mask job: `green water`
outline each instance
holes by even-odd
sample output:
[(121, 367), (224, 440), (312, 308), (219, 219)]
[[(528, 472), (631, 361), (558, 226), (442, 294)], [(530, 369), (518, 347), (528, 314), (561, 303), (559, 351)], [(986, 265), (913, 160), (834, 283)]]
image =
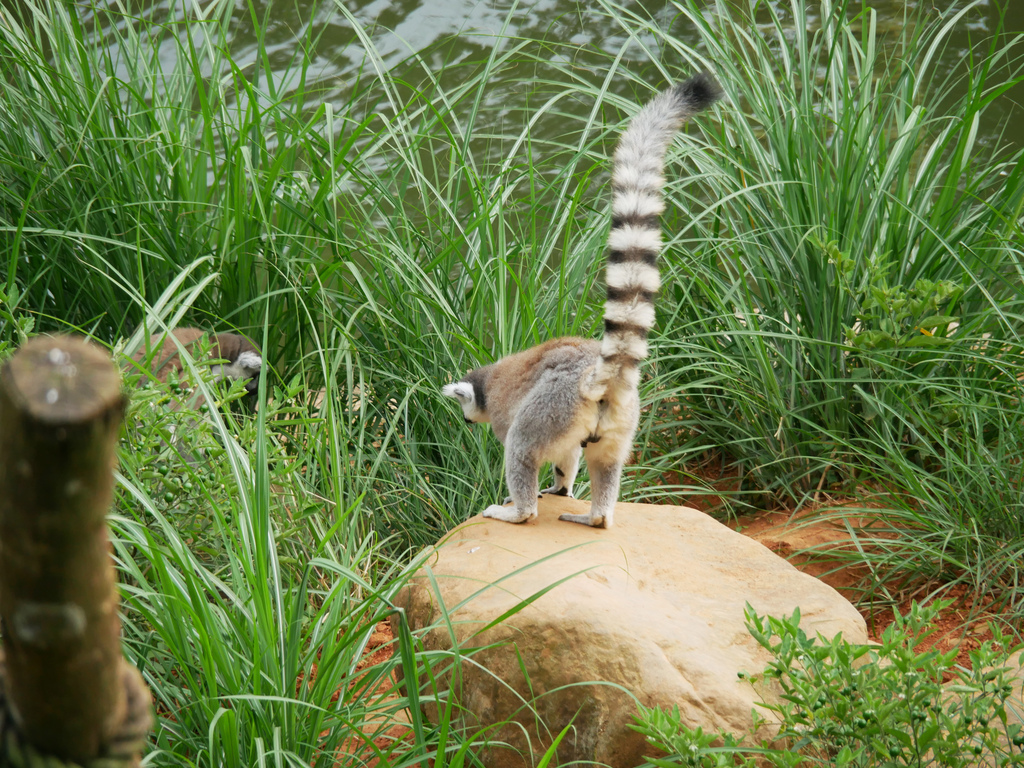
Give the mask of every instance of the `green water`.
[[(696, 45), (698, 40), (671, 2), (624, 3), (618, 18), (597, 2), (583, 3), (568, 0), (354, 0), (237, 1), (230, 22), (231, 56), (243, 72), (255, 72), (260, 44), (254, 31), (253, 16), (260, 20), (277, 92), (286, 92), (296, 84), (296, 51), (305, 46), (316, 87), (309, 90), (308, 106), (335, 101), (341, 110), (358, 78), (372, 77), (374, 68), (399, 69), (415, 88), (417, 67), (451, 71), (441, 81), (446, 86), (456, 84), (498, 47), (505, 48), (527, 39), (529, 47), (549, 49), (551, 58), (571, 63), (584, 79), (593, 63), (621, 50), (634, 71), (645, 72), (645, 63), (661, 53), (660, 35), (648, 31), (639, 34), (623, 19), (632, 14), (654, 21), (654, 28)], [(937, 66), (940, 71), (962, 65), (998, 29), (1001, 13), (1005, 32), (1024, 32), (1024, 0), (985, 0), (974, 7), (956, 24)], [(528, 80), (544, 74), (535, 70), (498, 72), (485, 96), (477, 126), (484, 131), (507, 120), (522, 122), (530, 110)], [(917, 10), (923, 10), (925, 19), (948, 17), (971, 3), (964, 0), (852, 0), (853, 13), (870, 6), (876, 13), (884, 45)], [(980, 140), (990, 146), (1003, 143), (1024, 147), (1024, 88), (1017, 88), (996, 98), (980, 129)], [(210, 11), (200, 0), (167, 0), (154, 5), (142, 3), (137, 11), (157, 21), (184, 7), (192, 18)], [(661, 62), (670, 73), (685, 77), (689, 72), (665, 58)], [(558, 125), (537, 125), (538, 138), (557, 134)], [(166, 43), (167, 67), (173, 67), (174, 44)], [(789, 0), (771, 0), (785, 18)], [(610, 88), (629, 95), (630, 83), (612, 84)], [(707, 0), (708, 13), (714, 13), (723, 0)], [(416, 53), (423, 61), (411, 67), (406, 60)], [(652, 80), (662, 79), (657, 69), (650, 67)], [(356, 31), (360, 28), (369, 36), (369, 45)], [(578, 104), (581, 113), (594, 105)]]

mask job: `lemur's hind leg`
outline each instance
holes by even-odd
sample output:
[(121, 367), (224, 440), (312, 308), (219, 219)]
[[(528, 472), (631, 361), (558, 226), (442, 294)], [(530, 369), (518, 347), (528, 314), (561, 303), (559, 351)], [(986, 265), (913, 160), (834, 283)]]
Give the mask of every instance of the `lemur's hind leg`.
[(537, 504), (539, 484), (538, 480), (539, 462), (528, 452), (512, 450), (511, 444), (506, 448), (505, 463), (505, 474), (510, 493), (511, 506), (492, 505), (484, 509), (483, 516), (512, 523), (522, 523), (538, 515)]
[(552, 470), (554, 474), (554, 483), (551, 487), (540, 490), (541, 494), (559, 495), (573, 498), (573, 488), (578, 471), (580, 458), (582, 451), (582, 447), (576, 446), (563, 455), (552, 462)]
[[(522, 522), (537, 516), (538, 474), (541, 465), (550, 457), (564, 455), (565, 437), (576, 419), (580, 404), (577, 368), (584, 363), (571, 357), (560, 365), (553, 364), (544, 372), (520, 405), (505, 437), (505, 477), (513, 507), (491, 506), (484, 512), (485, 516), (511, 522)], [(573, 481), (579, 453), (569, 449), (569, 458), (577, 458), (573, 467), (564, 468), (567, 477), (571, 468)]]
[(582, 524), (600, 528), (608, 528), (612, 527), (615, 505), (618, 499), (621, 475), (630, 444), (625, 444), (624, 450), (616, 450), (616, 446), (610, 445), (611, 439), (606, 439), (603, 445), (597, 444), (588, 445), (586, 451), (587, 464), (591, 482), (591, 508), (589, 514), (564, 514), (559, 516), (560, 520)]
[[(578, 448), (564, 455), (551, 463), (554, 477), (554, 482), (552, 486), (539, 490), (538, 497), (548, 494), (574, 498), (573, 489), (579, 466), (581, 450)], [(507, 505), (513, 501), (511, 494), (504, 499), (503, 504)]]

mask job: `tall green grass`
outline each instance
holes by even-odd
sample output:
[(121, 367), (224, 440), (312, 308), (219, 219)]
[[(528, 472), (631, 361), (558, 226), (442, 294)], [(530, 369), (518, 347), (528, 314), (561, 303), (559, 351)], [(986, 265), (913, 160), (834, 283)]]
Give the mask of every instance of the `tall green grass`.
[(843, 2), (822, 4), (812, 19), (803, 2), (716, 7), (714, 13), (684, 1), (677, 6), (683, 19), (700, 29), (704, 53), (722, 80), (734, 109), (721, 127), (720, 141), (706, 158), (704, 194), (721, 203), (682, 235), (685, 257), (673, 262), (671, 331), (660, 340), (657, 384), (682, 404), (680, 419), (651, 427), (651, 439), (665, 429), (664, 445), (684, 461), (698, 447), (724, 453), (758, 504), (807, 504), (823, 492), (872, 500), (896, 512), (888, 543), (866, 539), (867, 549), (880, 548), (879, 580), (959, 578), (1021, 607), (1015, 564), (1024, 529), (1020, 513), (1022, 414), (1022, 209), (1024, 205), (1020, 152), (978, 140), (979, 119), (1001, 93), (1024, 79), (1021, 37), (1001, 34), (979, 43), (959, 68), (937, 67), (955, 24), (977, 4), (967, 3), (929, 22), (921, 11), (897, 32), (881, 33), (873, 10)]
[[(150, 333), (178, 324), (241, 328), (262, 344), (274, 366), (259, 422), (192, 436), (216, 463), (211, 475), (187, 463), (147, 392), (132, 407), (150, 414), (129, 432), (116, 525), (131, 653), (144, 667), (164, 715), (153, 762), (325, 764), (338, 749), (372, 748), (358, 732), (366, 722), (381, 736), (402, 702), (382, 704), (362, 691), (356, 662), (418, 549), (503, 495), (500, 447), (488, 432), (467, 426), (437, 390), (464, 370), (558, 334), (597, 334), (607, 209), (608, 156), (623, 120), (665, 83), (700, 69), (713, 69), (728, 94), (727, 105), (691, 125), (670, 155), (664, 283), (635, 460), (624, 485), (624, 498), (682, 501), (709, 480), (687, 470), (709, 456), (742, 483), (733, 506), (803, 505), (827, 493), (887, 507), (892, 537), (864, 543), (878, 578), (962, 579), (1018, 604), (1015, 564), (1021, 532), (1021, 182), (1019, 156), (978, 141), (979, 116), (1021, 75), (1020, 39), (997, 36), (949, 76), (934, 67), (956, 20), (911, 18), (901, 32), (879, 32), (872, 10), (826, 2), (812, 20), (804, 2), (704, 4), (677, 0), (675, 22), (698, 30), (701, 45), (689, 47), (642, 12), (605, 1), (599, 9), (625, 32), (618, 51), (583, 50), (552, 35), (540, 41), (503, 34), (459, 57), (447, 42), (393, 65), (341, 2), (331, 7), (365, 57), (342, 96), (311, 67), (320, 41), (309, 30), (283, 63), (267, 44), (267, 21), (249, 7), (257, 45), (252, 61), (232, 59), (233, 2), (159, 18), (118, 5), (80, 9), (25, 3), (26, 16), (0, 10), (0, 342), (11, 345), (27, 330), (79, 329), (129, 353)], [(453, 746), (426, 730), (385, 756), (397, 762)], [(168, 486), (153, 462), (172, 468), (182, 485)], [(399, 663), (421, 662), (407, 637)], [(947, 96), (958, 77), (967, 86), (955, 104)], [(688, 478), (673, 487), (663, 480), (669, 470)]]
[[(311, 477), (314, 466), (331, 475), (333, 486), (344, 486), (345, 466), (318, 461), (308, 446), (327, 442), (329, 423), (309, 405), (285, 396), (264, 405), (255, 417), (231, 405), (242, 389), (227, 392), (209, 380), (209, 374), (189, 358), (178, 389), (145, 385), (145, 374), (129, 373), (127, 384), (138, 388), (128, 410), (111, 531), (122, 587), (122, 625), (126, 655), (141, 671), (154, 696), (157, 716), (145, 765), (251, 766), (276, 765), (310, 766), (365, 765), (479, 764), (473, 756), (482, 745), (495, 746), (488, 729), (459, 728), (460, 704), (437, 684), (479, 650), (471, 639), (446, 652), (426, 652), (412, 633), (396, 600), (423, 558), (399, 562), (385, 555), (381, 532), (360, 533), (361, 493), (341, 508), (313, 490), (326, 479)], [(201, 419), (195, 410), (169, 407), (171, 401), (188, 397), (194, 391), (219, 405)], [(388, 621), (394, 632), (390, 657), (380, 656), (381, 628)], [(428, 725), (420, 711), (428, 705), (440, 717)]]
[[(1017, 155), (980, 146), (976, 136), (979, 116), (1009, 82), (1021, 82), (1020, 39), (993, 38), (966, 66), (939, 80), (933, 70), (957, 18), (952, 14), (933, 23), (913, 16), (899, 32), (881, 35), (872, 10), (826, 1), (812, 19), (804, 2), (717, 7), (711, 12), (686, 1), (678, 5), (682, 19), (700, 30), (706, 58), (722, 80), (732, 106), (714, 150), (701, 159), (706, 178), (701, 193), (719, 204), (690, 228), (681, 219), (667, 229), (682, 232), (679, 249), (671, 249), (670, 330), (659, 344), (659, 378), (686, 403), (685, 416), (672, 430), (690, 430), (699, 442), (725, 450), (755, 487), (798, 502), (835, 471), (849, 477), (849, 468), (881, 457), (906, 455), (905, 441), (927, 453), (925, 432), (946, 429), (968, 436), (984, 409), (955, 413), (955, 388), (960, 398), (1015, 408), (1020, 395), (1015, 380), (997, 374), (1016, 362), (1021, 343), (1020, 216), (1024, 195)], [(964, 93), (950, 106), (950, 92)]]
[[(303, 123), (306, 92), (300, 87), (279, 94), (261, 38), (257, 60), (243, 71), (230, 59), (228, 43), (233, 2), (207, 3), (201, 16), (170, 3), (165, 20), (138, 16), (121, 4), (88, 8), (26, 4), (24, 14), (4, 13), (0, 60), (4, 76), (0, 86), (3, 183), (0, 193), (0, 215), (6, 242), (2, 275), (10, 305), (39, 317), (41, 327), (72, 326), (112, 342), (146, 321), (145, 309), (197, 259), (208, 259), (181, 290), (209, 281), (208, 289), (192, 294), (189, 308), (195, 321), (255, 330), (267, 316), (277, 359), (295, 359), (304, 344), (302, 299), (315, 294), (315, 272), (308, 276), (309, 255), (322, 250), (333, 229), (323, 230), (310, 211), (310, 174), (328, 181), (319, 194), (330, 193), (331, 158), (311, 168), (304, 136), (324, 125)], [(305, 78), (305, 52), (316, 40), (300, 40), (291, 63), (274, 62), (286, 79)]]

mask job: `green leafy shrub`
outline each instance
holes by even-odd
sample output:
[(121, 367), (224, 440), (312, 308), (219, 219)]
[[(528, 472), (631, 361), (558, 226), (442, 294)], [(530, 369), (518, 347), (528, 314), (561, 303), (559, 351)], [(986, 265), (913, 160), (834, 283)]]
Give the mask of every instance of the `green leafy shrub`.
[[(653, 745), (671, 756), (649, 761), (654, 766), (787, 766), (817, 764), (866, 768), (870, 766), (915, 766), (1024, 765), (1024, 734), (1019, 723), (1007, 721), (1008, 700), (1013, 693), (1012, 669), (1002, 666), (1011, 650), (1008, 638), (994, 628), (994, 639), (970, 654), (970, 670), (956, 665), (957, 651), (915, 650), (935, 631), (934, 618), (949, 603), (938, 601), (924, 608), (915, 603), (906, 617), (899, 616), (884, 632), (879, 645), (853, 645), (839, 636), (829, 640), (809, 638), (799, 627), (799, 612), (786, 619), (758, 617), (748, 605), (747, 626), (753, 637), (773, 655), (764, 673), (750, 677), (775, 682), (780, 692), (779, 700), (762, 703), (768, 719), (755, 712), (752, 734), (707, 733), (681, 724), (678, 713), (641, 708), (637, 727)], [(778, 729), (772, 743), (750, 746), (758, 726)]]

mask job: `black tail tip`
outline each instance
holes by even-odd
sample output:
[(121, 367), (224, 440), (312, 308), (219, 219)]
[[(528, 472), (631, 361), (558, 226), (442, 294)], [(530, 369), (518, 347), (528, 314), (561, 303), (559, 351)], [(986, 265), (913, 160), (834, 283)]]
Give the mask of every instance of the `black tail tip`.
[(713, 75), (709, 72), (705, 71), (677, 84), (674, 89), (678, 98), (685, 103), (694, 111), (699, 111), (705, 109), (724, 96), (723, 90)]

